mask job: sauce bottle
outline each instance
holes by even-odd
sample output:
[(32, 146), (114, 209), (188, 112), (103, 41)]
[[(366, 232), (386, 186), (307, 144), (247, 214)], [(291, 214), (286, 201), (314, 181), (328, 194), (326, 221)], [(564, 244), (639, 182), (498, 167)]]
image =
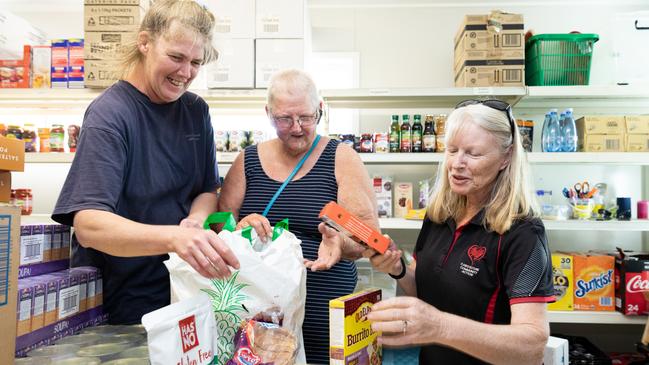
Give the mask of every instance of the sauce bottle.
[(48, 128), (38, 128), (38, 134), (40, 143), (39, 148), (39, 152), (51, 152), (50, 145), (50, 129)]
[(411, 152), (412, 148), (411, 128), (409, 120), (409, 115), (402, 115), (401, 133), (401, 137), (400, 152)]
[(53, 124), (50, 133), (50, 148), (51, 152), (64, 152), (64, 144), (63, 146), (64, 138), (65, 133), (62, 125), (58, 124)]
[(25, 124), (24, 126), (23, 135), (23, 139), (25, 143), (25, 152), (36, 152), (37, 137), (36, 135), (35, 128), (33, 124)]
[(430, 115), (426, 115), (423, 135), (422, 140), (423, 148), (423, 152), (435, 152), (436, 143), (434, 130), (433, 123), (433, 115), (428, 114)]
[(80, 127), (77, 125), (72, 124), (68, 126), (68, 141), (69, 151), (71, 152), (75, 152), (77, 147), (78, 139), (80, 131)]
[(422, 152), (422, 140), (423, 128), (421, 122), (421, 115), (415, 114), (413, 118), (414, 120), (412, 127), (412, 152)]
[(398, 115), (391, 115), (391, 121), (389, 137), (389, 152), (399, 152), (400, 148), (400, 130), (398, 118)]

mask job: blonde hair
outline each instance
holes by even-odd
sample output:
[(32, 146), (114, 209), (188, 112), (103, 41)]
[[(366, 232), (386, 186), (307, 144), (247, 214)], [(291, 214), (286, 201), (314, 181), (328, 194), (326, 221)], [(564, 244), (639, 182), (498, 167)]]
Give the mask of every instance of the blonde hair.
[(283, 93), (293, 95), (304, 95), (308, 97), (314, 108), (318, 107), (320, 103), (320, 98), (315, 83), (308, 73), (301, 70), (293, 69), (288, 69), (277, 72), (270, 77), (267, 93), (267, 105), (269, 110), (272, 110), (272, 108), (276, 95)]
[[(218, 58), (218, 53), (212, 44), (212, 34), (215, 23), (215, 17), (210, 11), (192, 0), (156, 0), (150, 7), (144, 16), (140, 25), (138, 32), (147, 32), (154, 42), (160, 36), (173, 38), (174, 34), (168, 34), (172, 24), (175, 20), (184, 27), (181, 29), (194, 31), (197, 38), (203, 37), (204, 47), (203, 64), (208, 63)], [(138, 38), (127, 45), (128, 50), (122, 61), (122, 77), (125, 77), (133, 67), (142, 61), (143, 56), (138, 47)]]
[[(452, 140), (459, 132), (463, 123), (472, 123), (492, 134), (497, 141), (499, 150), (503, 154), (510, 153), (510, 160), (507, 166), (499, 172), (494, 182), (489, 196), (484, 206), (485, 214), (482, 223), (486, 229), (502, 234), (509, 230), (515, 220), (527, 217), (539, 217), (538, 204), (534, 196), (529, 167), (521, 142), (517, 126), (514, 124), (514, 136), (506, 113), (481, 104), (475, 104), (456, 109), (449, 115), (446, 125), (446, 142)], [(450, 218), (457, 220), (461, 219), (466, 212), (466, 197), (454, 193), (450, 187), (446, 159), (444, 159), (438, 171), (436, 182), (431, 198), (431, 202), (427, 211), (430, 220), (440, 224)]]

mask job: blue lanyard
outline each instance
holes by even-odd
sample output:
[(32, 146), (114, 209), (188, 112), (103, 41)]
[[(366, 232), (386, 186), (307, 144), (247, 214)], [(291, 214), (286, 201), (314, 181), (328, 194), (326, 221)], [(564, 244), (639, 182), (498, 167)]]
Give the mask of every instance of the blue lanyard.
[(262, 214), (265, 218), (266, 217), (271, 208), (281, 193), (290, 182), (300, 169), (303, 165), (306, 160), (310, 155), (319, 141), (321, 136), (317, 135), (312, 144), (312, 145), (308, 151), (298, 163), (292, 172), (278, 189), (272, 198), (267, 205)]

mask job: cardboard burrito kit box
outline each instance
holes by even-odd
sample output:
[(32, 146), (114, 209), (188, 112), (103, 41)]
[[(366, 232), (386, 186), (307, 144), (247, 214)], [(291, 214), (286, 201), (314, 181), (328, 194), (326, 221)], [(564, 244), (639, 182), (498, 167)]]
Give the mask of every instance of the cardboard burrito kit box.
[(0, 202), (9, 202), (11, 195), (11, 171), (24, 171), (24, 142), (21, 140), (7, 138), (0, 136)]

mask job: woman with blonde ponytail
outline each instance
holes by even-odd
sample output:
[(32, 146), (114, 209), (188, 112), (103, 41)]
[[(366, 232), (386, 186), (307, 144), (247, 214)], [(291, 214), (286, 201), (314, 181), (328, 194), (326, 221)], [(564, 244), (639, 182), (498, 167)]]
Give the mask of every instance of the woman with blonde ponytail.
[(553, 301), (552, 268), (547, 240), (532, 189), (529, 169), (511, 108), (508, 104), (498, 100), (468, 100), (459, 104), (447, 120), (445, 157), (440, 167), (429, 207), (415, 247), (415, 260), (407, 267), (400, 251), (393, 249), (380, 256), (369, 250), (365, 253), (377, 270), (391, 274), (407, 295), (386, 300), (375, 305), (368, 316), (374, 331), (382, 331), (381, 342), (386, 345), (421, 345), (419, 364), (426, 364), (540, 364), (549, 332), (545, 303)]

